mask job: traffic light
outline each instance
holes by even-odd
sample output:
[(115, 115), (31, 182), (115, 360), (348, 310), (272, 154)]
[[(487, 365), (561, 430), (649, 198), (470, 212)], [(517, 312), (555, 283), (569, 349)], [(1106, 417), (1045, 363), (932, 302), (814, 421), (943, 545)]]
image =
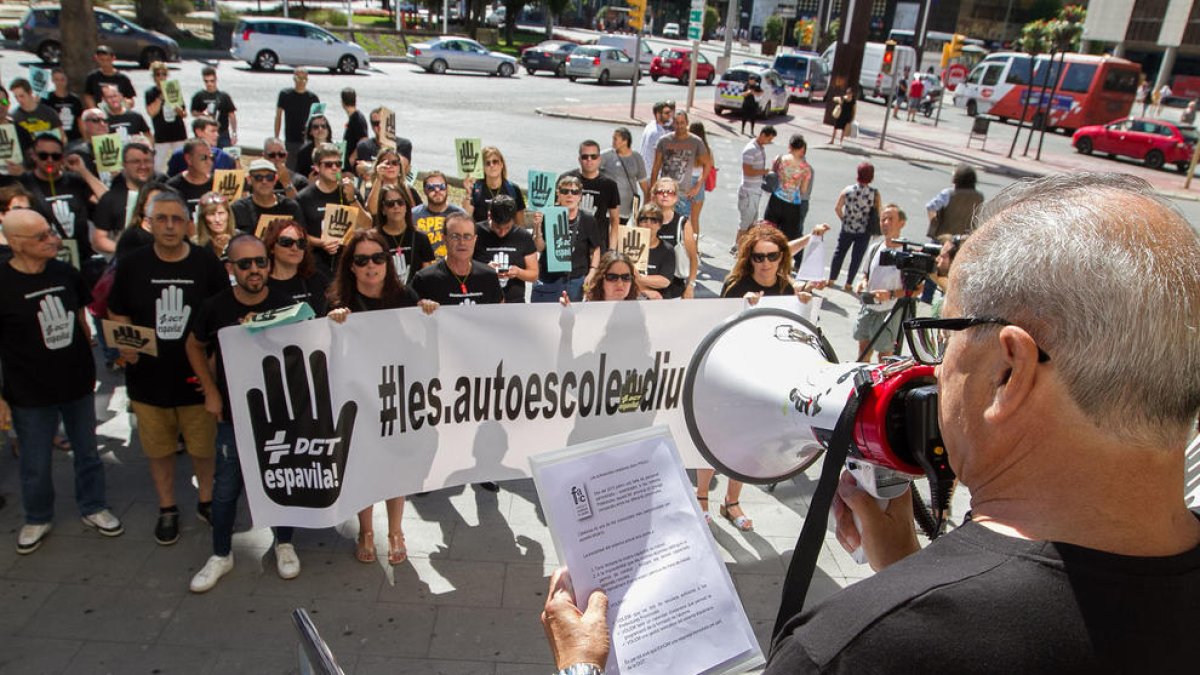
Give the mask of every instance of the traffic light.
[(628, 0), (629, 9), (628, 22), (633, 29), (640, 32), (643, 28), (646, 5), (646, 0)]
[(954, 34), (949, 43), (949, 56), (951, 59), (959, 57), (962, 55), (962, 51), (966, 37), (961, 34)]
[(893, 40), (888, 40), (885, 44), (885, 50), (881, 67), (882, 73), (890, 75), (893, 70), (893, 66), (895, 55), (895, 51), (897, 43)]

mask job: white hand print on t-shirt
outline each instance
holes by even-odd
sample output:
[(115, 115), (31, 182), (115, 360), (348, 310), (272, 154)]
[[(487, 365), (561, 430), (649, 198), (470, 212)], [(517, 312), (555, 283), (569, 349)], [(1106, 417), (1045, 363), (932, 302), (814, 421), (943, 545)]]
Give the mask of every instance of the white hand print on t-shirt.
[(40, 310), (37, 315), (46, 347), (51, 350), (66, 348), (72, 342), (76, 319), (75, 315), (66, 310), (59, 296), (49, 295), (42, 298), (39, 304)]
[(188, 318), (192, 308), (185, 304), (182, 289), (176, 286), (172, 285), (165, 288), (160, 297), (156, 301), (156, 332), (159, 339), (168, 340), (177, 340), (184, 336)]

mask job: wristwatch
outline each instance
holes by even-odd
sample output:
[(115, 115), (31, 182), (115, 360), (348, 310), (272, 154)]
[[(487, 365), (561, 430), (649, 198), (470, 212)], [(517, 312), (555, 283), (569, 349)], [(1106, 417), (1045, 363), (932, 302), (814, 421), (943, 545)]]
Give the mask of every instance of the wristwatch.
[(603, 675), (603, 671), (601, 667), (592, 663), (578, 663), (566, 667), (556, 672), (555, 675)]

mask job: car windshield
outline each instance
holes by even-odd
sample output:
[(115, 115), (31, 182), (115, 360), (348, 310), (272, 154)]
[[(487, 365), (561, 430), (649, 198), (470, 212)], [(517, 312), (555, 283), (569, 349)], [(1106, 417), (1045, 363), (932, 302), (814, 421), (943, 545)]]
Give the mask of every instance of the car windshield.
[(787, 56), (776, 57), (773, 68), (781, 73), (786, 74), (802, 73), (807, 69), (808, 59), (802, 58)]

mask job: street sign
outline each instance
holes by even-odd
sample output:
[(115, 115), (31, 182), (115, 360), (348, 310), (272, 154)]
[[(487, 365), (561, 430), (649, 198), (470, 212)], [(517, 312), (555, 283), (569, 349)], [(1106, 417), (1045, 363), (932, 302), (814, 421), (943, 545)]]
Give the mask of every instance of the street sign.
[(689, 23), (687, 33), (688, 40), (702, 40), (703, 18), (705, 10), (705, 0), (692, 0), (689, 15)]
[(777, 4), (774, 13), (781, 18), (786, 19), (793, 19), (797, 17), (797, 4), (796, 0), (785, 0)]
[(702, 24), (704, 9), (692, 9), (689, 14), (689, 24), (694, 25), (698, 24)]
[(950, 64), (946, 71), (945, 82), (946, 86), (956, 87), (965, 81), (968, 73), (967, 67), (960, 63)]
[(702, 23), (691, 22), (688, 27), (688, 40), (698, 40), (702, 39)]

